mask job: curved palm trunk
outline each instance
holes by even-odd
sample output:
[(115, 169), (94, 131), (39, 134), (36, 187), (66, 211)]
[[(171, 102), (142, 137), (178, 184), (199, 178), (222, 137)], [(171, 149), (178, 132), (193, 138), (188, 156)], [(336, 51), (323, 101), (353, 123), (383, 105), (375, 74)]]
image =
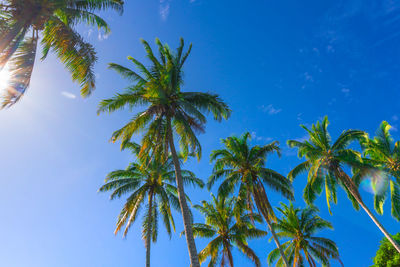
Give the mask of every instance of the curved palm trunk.
[(185, 196), (181, 171), (180, 164), (175, 147), (172, 132), (170, 127), (168, 133), (168, 141), (175, 169), (176, 180), (177, 186), (178, 196), (183, 220), (186, 240), (190, 257), (191, 267), (200, 267), (197, 250), (193, 235), (192, 226), (192, 222), (191, 217)]
[(385, 236), (395, 248), (398, 252), (399, 254), (400, 252), (400, 246), (391, 236), (375, 216), (364, 203), (360, 195), (356, 186), (353, 181), (341, 168), (337, 168), (336, 171), (337, 175), (345, 186), (347, 187), (352, 195), (357, 201), (358, 203), (364, 210)]
[(152, 221), (152, 211), (153, 197), (152, 199), (153, 194), (154, 193), (150, 192), (149, 196), (149, 200), (148, 219), (148, 223), (150, 226), (148, 229), (147, 235), (145, 243), (146, 249), (146, 267), (150, 267), (150, 251), (151, 247), (152, 231), (152, 225), (151, 227)]
[(278, 248), (282, 258), (286, 266), (287, 267), (289, 267), (289, 265), (283, 250), (279, 241), (278, 237), (277, 237), (272, 225), (271, 221), (269, 220), (268, 216), (264, 216), (264, 217), (272, 235), (277, 247)]
[[(285, 255), (278, 238), (273, 228), (271, 220), (267, 210), (262, 206), (262, 199), (260, 195), (262, 193), (255, 189), (254, 189), (253, 193), (257, 208), (260, 211), (264, 218), (266, 222), (274, 240), (279, 251), (284, 262), (286, 267), (289, 267), (289, 265)], [(264, 197), (268, 203), (267, 195), (266, 197), (265, 191), (263, 191), (265, 195)]]

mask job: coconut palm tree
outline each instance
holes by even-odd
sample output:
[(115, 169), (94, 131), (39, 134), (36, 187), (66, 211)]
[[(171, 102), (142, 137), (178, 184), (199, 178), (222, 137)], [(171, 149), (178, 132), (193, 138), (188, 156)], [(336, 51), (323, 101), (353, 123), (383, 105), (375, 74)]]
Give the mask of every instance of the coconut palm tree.
[(118, 64), (110, 63), (110, 68), (116, 71), (124, 77), (134, 82), (125, 93), (117, 94), (114, 98), (103, 100), (100, 104), (98, 112), (111, 112), (124, 108), (143, 107), (144, 109), (136, 114), (125, 126), (113, 133), (112, 141), (122, 140), (122, 148), (126, 142), (130, 140), (133, 134), (143, 133), (141, 156), (150, 155), (165, 158), (170, 151), (174, 162), (179, 201), (183, 217), (186, 238), (192, 267), (199, 267), (199, 263), (191, 226), (192, 222), (184, 191), (181, 168), (175, 145), (175, 137), (179, 140), (181, 153), (185, 159), (191, 154), (195, 154), (199, 159), (201, 155), (201, 147), (196, 134), (205, 130), (206, 118), (204, 113), (212, 113), (215, 119), (220, 121), (229, 117), (231, 112), (228, 106), (215, 94), (199, 92), (186, 92), (182, 90), (183, 82), (183, 66), (190, 53), (192, 46), (184, 53), (184, 40), (180, 39), (180, 45), (175, 52), (156, 39), (159, 52), (159, 58), (156, 57), (148, 43), (142, 40), (144, 46), (151, 65), (146, 67), (136, 59), (129, 57), (140, 72), (136, 72)]
[(305, 157), (306, 161), (298, 165), (288, 174), (288, 178), (292, 180), (301, 173), (308, 172), (307, 184), (304, 190), (304, 198), (307, 204), (312, 204), (316, 197), (321, 194), (325, 187), (326, 198), (329, 211), (331, 213), (330, 204), (332, 202), (337, 203), (337, 185), (340, 185), (346, 192), (353, 205), (356, 210), (361, 206), (377, 226), (392, 243), (400, 253), (400, 247), (392, 238), (386, 230), (380, 223), (375, 216), (364, 203), (358, 189), (357, 179), (353, 180), (349, 177), (343, 169), (344, 165), (357, 169), (370, 168), (363, 161), (359, 152), (349, 148), (348, 145), (354, 141), (364, 142), (368, 135), (364, 132), (359, 130), (347, 130), (342, 133), (335, 142), (332, 143), (330, 135), (326, 129), (329, 123), (326, 116), (321, 123), (319, 121), (309, 129), (305, 126), (301, 126), (309, 133), (309, 139), (304, 141), (292, 140), (287, 141), (289, 146), (298, 148), (298, 155), (300, 158)]
[[(150, 267), (150, 252), (151, 242), (156, 242), (158, 234), (158, 222), (160, 215), (162, 219), (167, 232), (171, 237), (171, 229), (175, 232), (175, 224), (172, 214), (171, 207), (179, 211), (179, 201), (177, 195), (177, 189), (174, 185), (175, 181), (174, 172), (174, 165), (171, 157), (168, 157), (166, 161), (161, 162), (157, 160), (153, 160), (146, 164), (146, 168), (141, 167), (143, 164), (138, 157), (138, 162), (133, 162), (124, 170), (117, 170), (109, 173), (105, 180), (105, 184), (98, 190), (101, 192), (112, 191), (109, 199), (114, 199), (123, 195), (129, 194), (124, 206), (119, 215), (116, 226), (115, 235), (126, 225), (123, 235), (125, 237), (132, 224), (136, 221), (140, 208), (145, 205), (146, 212), (143, 219), (142, 226), (142, 237), (145, 241), (146, 253), (146, 266)], [(182, 178), (184, 183), (196, 185), (203, 187), (204, 183), (191, 172), (186, 170), (182, 170)], [(132, 143), (127, 143), (126, 148), (128, 148), (137, 156), (141, 147), (136, 144)]]
[(84, 39), (76, 30), (76, 25), (83, 23), (94, 26), (108, 33), (110, 29), (106, 22), (99, 16), (94, 13), (98, 11), (112, 9), (121, 13), (123, 9), (123, 0), (22, 0), (3, 0), (0, 4), (0, 31), (1, 35), (0, 46), (0, 71), (8, 62), (11, 76), (2, 107), (10, 107), (19, 100), (29, 86), (36, 56), (36, 52), (39, 39), (41, 40), (43, 54), (42, 59), (46, 58), (49, 51), (53, 50), (59, 59), (72, 74), (72, 79), (80, 84), (82, 96), (88, 96), (95, 86), (94, 64), (97, 59), (93, 46)]
[(236, 204), (237, 200), (234, 198), (227, 198), (220, 196), (216, 197), (211, 193), (212, 202), (202, 201), (202, 205), (195, 205), (195, 208), (205, 216), (205, 224), (196, 222), (193, 226), (193, 232), (195, 237), (213, 238), (208, 244), (199, 254), (200, 264), (210, 257), (209, 267), (215, 266), (220, 262), (220, 267), (227, 266), (233, 267), (234, 263), (232, 253), (232, 248), (235, 247), (247, 257), (254, 262), (255, 266), (260, 267), (261, 263), (258, 257), (255, 253), (248, 245), (247, 240), (255, 238), (259, 238), (264, 236), (268, 233), (253, 226), (253, 221), (261, 222), (262, 220), (260, 216), (256, 214), (244, 214), (245, 210), (240, 210), (240, 215), (237, 221), (234, 210), (237, 208)]
[(391, 211), (392, 215), (396, 220), (400, 221), (400, 141), (394, 141), (390, 133), (391, 126), (385, 121), (383, 121), (373, 139), (367, 139), (364, 145), (364, 155), (370, 158), (364, 159), (369, 165), (374, 166), (377, 170), (368, 170), (359, 172), (353, 177), (357, 177), (357, 184), (366, 176), (371, 176), (374, 187), (374, 208), (379, 214), (383, 214), (383, 206), (386, 200), (388, 191), (390, 191), (391, 207)]
[(280, 150), (277, 142), (275, 141), (267, 145), (250, 147), (248, 141), (251, 135), (247, 132), (240, 137), (233, 136), (222, 140), (225, 148), (213, 151), (211, 155), (211, 162), (215, 161), (213, 172), (208, 181), (207, 185), (209, 190), (218, 179), (225, 177), (218, 190), (219, 195), (226, 196), (233, 193), (238, 187), (238, 197), (252, 213), (254, 204), (265, 220), (276, 244), (287, 266), (284, 254), (272, 225), (272, 221), (276, 221), (276, 217), (267, 196), (264, 185), (279, 193), (290, 200), (294, 200), (292, 186), (289, 179), (275, 171), (266, 167), (266, 156), (275, 152), (280, 156)]
[[(337, 246), (334, 241), (326, 238), (315, 236), (318, 232), (327, 229), (333, 229), (331, 223), (321, 218), (317, 215), (318, 209), (313, 206), (302, 209), (294, 207), (291, 202), (289, 206), (281, 202), (281, 207), (277, 208), (283, 216), (274, 224), (274, 228), (277, 229), (277, 236), (288, 241), (282, 244), (282, 245), (290, 265), (294, 267), (299, 266), (304, 266), (306, 260), (310, 267), (316, 267), (318, 262), (324, 266), (330, 267), (330, 259), (336, 259), (343, 265), (339, 257), (339, 252)], [(282, 266), (282, 259), (277, 248), (269, 253), (267, 260), (269, 265), (272, 265), (276, 260), (277, 262), (276, 266)]]

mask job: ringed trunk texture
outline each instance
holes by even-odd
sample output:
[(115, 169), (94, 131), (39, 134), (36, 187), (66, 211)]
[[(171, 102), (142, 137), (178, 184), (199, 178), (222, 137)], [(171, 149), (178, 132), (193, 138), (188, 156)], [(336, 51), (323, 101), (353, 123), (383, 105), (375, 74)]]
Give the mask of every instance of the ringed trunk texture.
[(395, 248), (396, 249), (399, 254), (400, 252), (400, 246), (392, 237), (374, 215), (365, 204), (362, 199), (360, 194), (359, 193), (357, 188), (353, 181), (341, 168), (338, 168), (337, 171), (338, 176), (341, 180), (342, 182), (349, 190), (358, 203), (364, 210), (385, 236)]
[(179, 159), (175, 147), (172, 132), (170, 129), (168, 132), (168, 141), (171, 152), (174, 165), (175, 169), (176, 181), (179, 201), (183, 220), (186, 240), (190, 257), (191, 267), (200, 267), (197, 250), (193, 235), (191, 217), (185, 196), (181, 171)]
[(261, 205), (262, 201), (260, 196), (260, 192), (256, 189), (254, 189), (254, 192), (253, 192), (257, 208), (260, 211), (264, 218), (272, 235), (273, 238), (280, 253), (284, 263), (286, 267), (289, 267), (289, 265), (285, 255), (278, 238), (273, 228), (272, 223), (268, 214), (268, 213), (265, 208)]
[(150, 226), (147, 235), (146, 242), (145, 247), (146, 245), (146, 267), (150, 267), (150, 254), (152, 235), (152, 226), (151, 228), (152, 220), (152, 199), (152, 192), (150, 192), (149, 197), (149, 222)]

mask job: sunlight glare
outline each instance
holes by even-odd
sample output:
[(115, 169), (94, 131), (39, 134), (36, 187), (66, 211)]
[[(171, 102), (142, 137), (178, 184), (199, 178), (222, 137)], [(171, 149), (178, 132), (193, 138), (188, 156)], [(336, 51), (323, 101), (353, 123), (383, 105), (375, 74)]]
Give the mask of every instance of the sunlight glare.
[(10, 73), (8, 68), (6, 66), (4, 69), (0, 71), (0, 90), (4, 90), (8, 85), (10, 78)]
[(367, 178), (362, 181), (360, 185), (363, 190), (369, 193), (378, 195), (382, 195), (385, 191), (387, 187), (388, 181), (388, 177), (384, 172), (380, 171), (371, 171)]

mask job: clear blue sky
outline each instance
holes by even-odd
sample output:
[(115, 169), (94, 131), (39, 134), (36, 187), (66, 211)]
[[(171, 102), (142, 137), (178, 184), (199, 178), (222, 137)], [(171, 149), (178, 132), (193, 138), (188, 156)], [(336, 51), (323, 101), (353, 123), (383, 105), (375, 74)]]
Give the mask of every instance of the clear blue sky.
[[(0, 134), (0, 211), (1, 267), (60, 267), (83, 266), (87, 267), (144, 266), (145, 253), (139, 223), (134, 226), (126, 239), (113, 235), (116, 218), (124, 199), (110, 202), (107, 194), (96, 193), (107, 173), (116, 169), (125, 168), (131, 159), (130, 154), (119, 152), (119, 145), (107, 142), (111, 134), (131, 117), (128, 112), (97, 116), (96, 107), (100, 100), (111, 96), (127, 84), (107, 68), (107, 63), (113, 62), (130, 65), (126, 58), (129, 54), (144, 61), (144, 51), (138, 39), (143, 38), (151, 42), (157, 37), (175, 47), (180, 36), (194, 45), (185, 69), (185, 90), (209, 91), (218, 93), (229, 103), (234, 112), (230, 120), (220, 124), (210, 121), (206, 133), (200, 136), (203, 147), (203, 159), (199, 162), (192, 162), (184, 166), (206, 180), (210, 174), (209, 152), (220, 146), (219, 140), (232, 134), (240, 134), (246, 131), (254, 132), (253, 143), (264, 143), (279, 139), (283, 150), (283, 158), (271, 158), (268, 165), (286, 175), (299, 161), (295, 152), (287, 148), (285, 140), (305, 137), (299, 124), (310, 124), (325, 115), (329, 116), (331, 133), (335, 138), (343, 129), (358, 128), (373, 134), (381, 121), (385, 119), (397, 128), (399, 122), (400, 68), (400, 3), (390, 0), (321, 1), (317, 0), (291, 1), (161, 0), (128, 0), (124, 15), (120, 17), (113, 13), (104, 14), (114, 30), (109, 37), (99, 36), (97, 31), (82, 27), (82, 32), (95, 44), (100, 59), (95, 69), (98, 75), (97, 89), (89, 99), (78, 98), (78, 86), (70, 82), (69, 75), (53, 56), (42, 62), (37, 62), (30, 89), (20, 103), (8, 110), (0, 112), (1, 129)], [(328, 214), (324, 195), (315, 203), (321, 208), (321, 216), (331, 221), (336, 230), (321, 233), (337, 242), (345, 266), (360, 267), (369, 266), (382, 235), (366, 215), (353, 209), (345, 194), (341, 191), (338, 205), (333, 207), (333, 217)], [(152, 266), (187, 267), (189, 262), (184, 238), (174, 235), (170, 241), (161, 226), (159, 241), (152, 249)], [(264, 239), (250, 243), (266, 265), (266, 256), (275, 246)], [(390, 215), (390, 205), (385, 205), (385, 215), (378, 217), (391, 233), (399, 232), (399, 224)], [(297, 205), (305, 205), (301, 197), (306, 177), (301, 175), (295, 182)], [(209, 197), (207, 190), (195, 191), (187, 189), (194, 203)], [(248, 260), (235, 253), (236, 266), (252, 266)], [(363, 191), (364, 200), (372, 208), (372, 195)], [(271, 193), (272, 204), (277, 205), (282, 199)], [(178, 233), (182, 230), (181, 217), (176, 215)], [(199, 251), (206, 244), (206, 240), (198, 240), (197, 244)], [(196, 221), (201, 221), (199, 214), (195, 213)], [(399, 137), (395, 127), (394, 136)]]

